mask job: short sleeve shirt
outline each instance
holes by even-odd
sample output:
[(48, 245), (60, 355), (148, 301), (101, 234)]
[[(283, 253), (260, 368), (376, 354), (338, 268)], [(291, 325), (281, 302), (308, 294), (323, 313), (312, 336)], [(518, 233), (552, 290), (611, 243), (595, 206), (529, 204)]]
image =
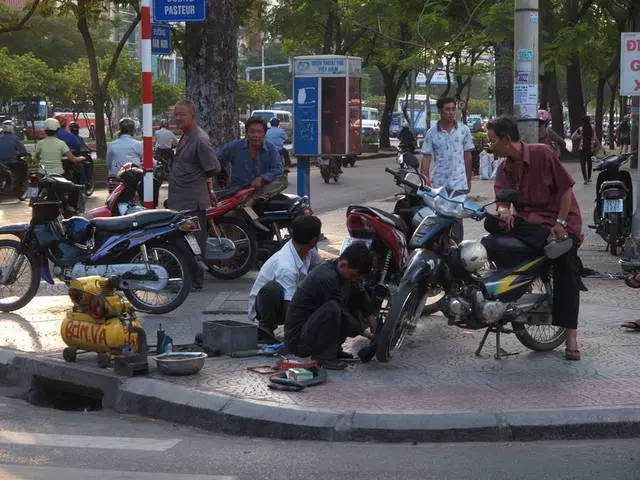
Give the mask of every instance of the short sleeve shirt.
[(468, 190), (464, 157), (464, 153), (475, 149), (469, 128), (463, 124), (456, 121), (450, 132), (442, 128), (439, 121), (435, 126), (429, 129), (422, 144), (421, 152), (425, 155), (431, 155), (433, 159), (433, 169), (430, 176), (433, 187), (444, 187), (455, 190)]
[(65, 142), (55, 137), (47, 137), (36, 144), (36, 157), (44, 167), (48, 174), (54, 173), (59, 174), (63, 174), (62, 157), (66, 155), (70, 150)]
[(182, 137), (177, 147), (176, 156), (169, 177), (168, 207), (177, 210), (187, 210), (206, 209), (211, 204), (205, 176), (206, 172), (218, 170), (220, 166), (208, 135), (205, 131), (198, 127), (193, 133)]

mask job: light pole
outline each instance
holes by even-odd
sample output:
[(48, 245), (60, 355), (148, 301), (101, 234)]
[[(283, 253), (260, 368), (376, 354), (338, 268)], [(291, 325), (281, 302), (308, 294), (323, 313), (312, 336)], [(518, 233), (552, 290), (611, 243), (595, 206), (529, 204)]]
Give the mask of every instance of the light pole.
[(521, 139), (528, 143), (538, 143), (538, 120), (537, 116), (538, 102), (538, 65), (539, 61), (538, 46), (539, 28), (538, 30), (539, 15), (538, 0), (515, 0), (515, 26), (514, 79), (514, 113), (518, 119), (518, 123)]

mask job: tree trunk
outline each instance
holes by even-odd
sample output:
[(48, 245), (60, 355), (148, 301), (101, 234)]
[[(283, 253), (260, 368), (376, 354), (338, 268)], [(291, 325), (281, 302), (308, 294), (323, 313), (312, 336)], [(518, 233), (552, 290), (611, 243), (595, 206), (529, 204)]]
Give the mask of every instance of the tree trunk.
[(548, 72), (546, 71), (539, 77), (540, 83), (540, 99), (539, 103), (540, 105), (540, 109), (549, 110), (549, 89), (550, 91), (549, 85), (549, 81)]
[(565, 137), (564, 130), (564, 120), (563, 107), (559, 91), (556, 71), (555, 66), (546, 71), (547, 77), (548, 91), (550, 106), (550, 110), (552, 117), (552, 123), (554, 131), (564, 138)]
[(380, 148), (390, 148), (389, 131), (394, 107), (400, 90), (411, 70), (404, 70), (397, 73), (396, 69), (388, 70), (382, 66), (377, 66), (383, 77), (384, 82), (385, 104), (380, 124)]
[(236, 20), (234, 0), (207, 0), (206, 8), (209, 13), (206, 22), (201, 23), (189, 22), (186, 28), (187, 50), (187, 96), (196, 106), (199, 125), (208, 133), (215, 149), (239, 136), (238, 117), (236, 109), (237, 77), (237, 40), (238, 28)]
[(495, 77), (495, 91), (496, 113), (497, 116), (504, 114), (513, 114), (513, 85), (514, 81), (513, 64), (513, 39), (507, 39), (503, 41), (495, 44), (495, 64), (496, 68)]
[[(567, 102), (569, 113), (570, 127), (572, 133), (581, 125), (585, 113), (583, 93), (581, 77), (580, 62), (578, 55), (574, 54), (569, 59), (569, 63), (567, 66), (566, 83), (567, 89)], [(577, 142), (574, 141), (572, 151), (577, 152)]]
[(603, 128), (602, 130), (604, 111), (604, 92), (606, 81), (607, 79), (599, 78), (597, 82), (596, 99), (595, 124), (596, 134), (597, 138), (601, 140), (603, 137)]
[(617, 85), (617, 81), (612, 82), (614, 83), (609, 83), (610, 92), (609, 113), (608, 132), (609, 146), (610, 150), (615, 148), (614, 135), (615, 113), (615, 104)]

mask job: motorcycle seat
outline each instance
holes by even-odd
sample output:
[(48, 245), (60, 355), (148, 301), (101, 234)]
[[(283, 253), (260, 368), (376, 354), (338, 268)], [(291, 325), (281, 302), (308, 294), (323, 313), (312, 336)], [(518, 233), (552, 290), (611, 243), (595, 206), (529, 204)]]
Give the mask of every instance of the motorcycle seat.
[(377, 208), (373, 207), (360, 206), (354, 205), (356, 206), (349, 206), (347, 210), (347, 216), (351, 211), (356, 211), (368, 214), (373, 216), (385, 223), (396, 228), (405, 234), (409, 232), (409, 228), (403, 219), (397, 215), (389, 213)]
[(286, 212), (293, 206), (296, 201), (300, 199), (299, 195), (291, 194), (280, 193), (270, 198), (265, 202), (262, 203), (255, 208), (256, 212), (260, 211), (259, 212), (263, 214), (268, 213), (282, 212)]
[(148, 225), (160, 222), (167, 222), (181, 215), (181, 213), (171, 210), (165, 210), (160, 209), (156, 210), (148, 210), (124, 216), (107, 218), (96, 218), (91, 221), (91, 225), (95, 227), (99, 231), (115, 233), (119, 233), (138, 228), (144, 227)]
[(84, 186), (82, 185), (75, 184), (69, 180), (58, 174), (51, 174), (43, 177), (38, 183), (39, 188), (58, 192), (63, 193), (70, 193), (84, 189)]
[(600, 187), (600, 192), (610, 188), (619, 188), (623, 189), (627, 192), (627, 187), (625, 183), (623, 181), (619, 180), (611, 180), (607, 181), (603, 181)]
[(502, 252), (530, 254), (533, 256), (534, 253), (531, 247), (522, 241), (514, 237), (507, 235), (488, 235), (482, 238), (481, 242), (485, 247), (491, 258), (491, 252)]

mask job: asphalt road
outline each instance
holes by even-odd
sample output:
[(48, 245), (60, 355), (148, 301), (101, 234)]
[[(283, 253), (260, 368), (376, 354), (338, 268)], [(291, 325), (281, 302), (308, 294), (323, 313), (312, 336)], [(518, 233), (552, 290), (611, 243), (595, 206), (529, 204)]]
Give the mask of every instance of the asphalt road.
[(256, 439), (212, 434), (199, 430), (154, 420), (116, 414), (108, 411), (86, 412), (68, 412), (33, 406), (21, 400), (0, 396), (0, 478), (7, 480), (121, 480), (186, 480), (285, 479), (325, 480), (338, 479), (361, 480), (381, 479), (422, 480), (429, 479), (448, 480), (472, 479), (476, 480), (611, 479), (638, 479), (640, 439), (616, 440), (514, 443), (404, 444), (336, 443)]

